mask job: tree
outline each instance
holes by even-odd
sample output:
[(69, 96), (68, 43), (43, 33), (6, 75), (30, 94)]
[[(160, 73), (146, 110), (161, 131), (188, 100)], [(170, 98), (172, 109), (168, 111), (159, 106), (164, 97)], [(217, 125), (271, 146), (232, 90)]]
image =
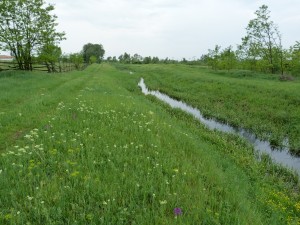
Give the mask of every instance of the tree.
[(220, 62), (222, 69), (225, 69), (229, 71), (231, 69), (233, 69), (237, 62), (235, 53), (232, 48), (232, 46), (230, 46), (226, 48), (220, 53)]
[(98, 62), (97, 61), (96, 55), (95, 57), (94, 55), (90, 57), (90, 60), (89, 60), (91, 64)]
[(144, 57), (143, 62), (145, 64), (149, 64), (153, 61), (152, 60), (151, 56), (146, 56), (148, 57)]
[(38, 59), (41, 62), (45, 63), (47, 67), (49, 73), (52, 72), (57, 72), (55, 64), (58, 62), (62, 55), (62, 52), (60, 47), (53, 45), (44, 45), (40, 52)]
[(130, 54), (129, 54), (125, 52), (124, 54), (119, 56), (118, 58), (120, 62), (125, 63), (129, 63), (127, 64), (131, 63), (131, 58)]
[(73, 63), (76, 69), (79, 70), (82, 68), (82, 65), (84, 61), (83, 55), (80, 53), (72, 53), (74, 54), (70, 54), (70, 62)]
[(100, 44), (96, 44), (88, 43), (83, 46), (82, 52), (83, 58), (85, 63), (90, 63), (90, 60), (92, 56), (96, 57), (96, 62), (99, 63), (102, 61), (105, 53), (105, 51), (102, 45)]
[(19, 69), (26, 70), (32, 70), (33, 56), (46, 45), (50, 44), (53, 45), (57, 45), (60, 41), (65, 39), (65, 34), (57, 32), (56, 29), (57, 24), (56, 21), (57, 17), (50, 13), (54, 10), (54, 6), (50, 4), (45, 6), (45, 0), (0, 0), (0, 46), (2, 50), (12, 52), (18, 64)]
[(114, 57), (113, 55), (112, 62), (117, 62), (118, 61), (115, 55)]
[(133, 55), (131, 59), (131, 62), (134, 64), (141, 64), (143, 60), (143, 57), (140, 55), (136, 53), (136, 54)]
[(220, 52), (221, 46), (218, 45), (217, 44), (213, 50), (209, 49), (208, 52), (208, 65), (212, 67), (212, 69), (218, 69), (218, 67), (220, 56)]
[(300, 75), (300, 43), (298, 40), (295, 45), (290, 48), (290, 52), (289, 56), (290, 60), (290, 69), (292, 73), (292, 74), (299, 75)]
[[(153, 57), (151, 61), (154, 65), (155, 64), (159, 63), (159, 61), (160, 61), (158, 57)], [(150, 58), (151, 58), (151, 57), (150, 56)]]
[(276, 57), (280, 57), (280, 53), (282, 49), (281, 44), (281, 37), (277, 25), (275, 25), (273, 21), (270, 20), (270, 12), (267, 5), (263, 5), (255, 12), (256, 18), (251, 20), (246, 28), (247, 34), (242, 40), (243, 42), (241, 47), (240, 45), (240, 49), (244, 48), (247, 53), (247, 56), (253, 57), (254, 61), (258, 59), (265, 63), (266, 68), (271, 71), (269, 72), (275, 73), (276, 69)]

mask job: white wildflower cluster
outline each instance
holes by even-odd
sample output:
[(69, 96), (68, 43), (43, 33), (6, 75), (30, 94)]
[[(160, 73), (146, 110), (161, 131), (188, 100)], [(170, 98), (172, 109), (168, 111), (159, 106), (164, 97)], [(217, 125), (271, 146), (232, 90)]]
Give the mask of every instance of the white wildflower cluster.
[(60, 102), (57, 107), (58, 110), (62, 110), (66, 107), (64, 103), (65, 102)]
[(27, 133), (24, 137), (25, 138), (31, 141), (34, 141), (34, 139), (39, 137), (38, 132), (39, 131), (36, 127), (35, 129), (31, 130), (28, 135)]

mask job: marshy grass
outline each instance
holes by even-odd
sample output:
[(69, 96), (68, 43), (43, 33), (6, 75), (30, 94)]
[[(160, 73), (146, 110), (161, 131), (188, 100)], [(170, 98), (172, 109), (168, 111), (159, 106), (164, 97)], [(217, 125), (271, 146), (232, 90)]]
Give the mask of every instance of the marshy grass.
[(150, 89), (154, 90), (158, 90), (169, 95), (176, 99), (180, 99), (197, 108), (207, 117), (212, 117), (237, 127), (242, 127), (256, 134), (259, 138), (268, 140), (277, 145), (274, 147), (281, 147), (284, 140), (288, 140), (290, 150), (293, 154), (300, 155), (300, 109), (299, 105), (300, 101), (300, 95), (299, 91), (300, 85), (299, 80), (284, 82), (280, 81), (278, 75), (260, 74), (248, 71), (214, 71), (199, 67), (193, 67), (182, 65), (128, 65), (127, 69), (138, 72), (144, 77), (146, 82)]

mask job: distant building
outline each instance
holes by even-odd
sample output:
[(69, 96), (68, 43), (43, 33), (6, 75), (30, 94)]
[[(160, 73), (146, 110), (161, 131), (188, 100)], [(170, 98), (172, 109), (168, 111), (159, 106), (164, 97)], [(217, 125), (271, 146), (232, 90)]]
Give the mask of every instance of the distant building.
[(14, 57), (12, 56), (4, 55), (0, 55), (0, 61), (13, 61)]

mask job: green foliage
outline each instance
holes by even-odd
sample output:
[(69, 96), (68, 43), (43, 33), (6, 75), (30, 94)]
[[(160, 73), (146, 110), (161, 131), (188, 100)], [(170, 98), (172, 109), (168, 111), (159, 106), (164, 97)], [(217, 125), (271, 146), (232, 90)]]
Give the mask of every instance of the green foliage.
[(45, 1), (41, 0), (18, 0), (14, 1), (8, 0), (2, 0), (0, 3), (0, 41), (2, 50), (10, 51), (14, 55), (20, 69), (27, 70), (32, 70), (33, 55), (50, 43), (53, 45), (58, 43), (64, 39), (65, 34), (57, 32), (56, 29), (57, 24), (56, 21), (57, 17), (51, 13), (55, 7), (52, 5), (45, 5)]
[(89, 60), (90, 64), (96, 63), (97, 61), (97, 57), (93, 55), (94, 56), (91, 56)]
[(174, 97), (180, 99), (201, 110), (204, 115), (208, 117), (213, 117), (237, 127), (242, 127), (251, 131), (261, 138), (270, 140), (275, 139), (277, 143), (282, 143), (285, 138), (288, 138), (290, 146), (294, 153), (300, 154), (300, 130), (297, 124), (300, 124), (300, 110), (299, 106), (300, 94), (298, 90), (300, 88), (299, 81), (282, 83), (277, 77), (267, 74), (256, 73), (249, 71), (231, 71), (233, 72), (208, 70), (201, 67), (192, 67), (181, 65), (157, 65), (153, 67), (149, 65), (149, 67), (133, 67), (128, 69), (150, 79), (149, 84), (151, 89), (157, 90), (157, 89)]
[(293, 80), (292, 75), (297, 76), (300, 74), (299, 57), (299, 44), (298, 42), (288, 50), (283, 48), (282, 43), (282, 37), (276, 24), (270, 20), (270, 12), (267, 5), (263, 5), (255, 12), (256, 18), (250, 20), (246, 29), (247, 35), (242, 38), (242, 43), (238, 45), (236, 51), (230, 46), (221, 51), (221, 46), (216, 45), (214, 49), (209, 49), (208, 54), (204, 54), (199, 61), (198, 65), (206, 65), (215, 70), (220, 69), (224, 70), (237, 69), (256, 71), (266, 73), (281, 74), (280, 79), (285, 78), (283, 79)]
[(125, 52), (122, 56), (121, 54), (118, 58), (119, 60), (119, 62), (123, 63), (127, 63), (127, 64), (131, 63), (131, 58), (130, 54), (129, 54)]
[[(67, 74), (49, 76), (33, 73), (16, 73), (9, 76), (1, 77), (0, 88), (0, 130), (0, 177), (1, 181), (0, 196), (0, 224), (7, 224), (232, 224), (295, 224), (299, 223), (300, 201), (298, 189), (292, 176), (277, 169), (266, 157), (260, 162), (256, 161), (252, 151), (243, 141), (232, 136), (209, 131), (191, 117), (180, 111), (171, 108), (148, 96), (143, 96), (137, 86), (139, 76), (115, 69), (105, 64), (101, 66), (93, 64), (84, 71), (78, 71)], [(157, 82), (157, 74), (151, 79), (153, 72), (164, 72), (159, 76), (170, 75), (166, 71), (177, 74), (189, 68), (182, 65), (134, 65), (124, 65), (129, 69), (135, 69), (147, 76), (147, 81)], [(174, 208), (182, 209), (182, 215), (174, 216)]]
[(291, 60), (289, 61), (287, 61), (287, 65), (292, 73), (293, 74), (297, 76), (300, 76), (300, 42), (296, 42), (296, 43), (292, 48), (291, 46), (290, 51), (288, 56), (289, 56)]
[(84, 61), (83, 55), (80, 53), (73, 53), (71, 54), (70, 54), (69, 58), (70, 62), (74, 64), (76, 69), (78, 70), (82, 69)]
[(143, 57), (140, 55), (136, 53), (136, 55), (135, 53), (131, 59), (131, 62), (134, 64), (141, 64), (143, 61)]
[(105, 51), (102, 45), (100, 44), (96, 44), (88, 43), (83, 46), (82, 52), (81, 52), (85, 63), (88, 64), (93, 62), (90, 62), (92, 56), (96, 58), (96, 62), (99, 63), (102, 61), (105, 53)]
[(51, 72), (58, 72), (56, 69), (55, 64), (59, 62), (62, 55), (62, 52), (60, 47), (53, 45), (44, 45), (41, 50), (39, 55), (38, 60), (39, 61), (46, 64), (49, 74)]
[(216, 70), (217, 69), (218, 69), (219, 60), (220, 56), (220, 52), (221, 46), (217, 45), (216, 45), (214, 49), (211, 50), (210, 48), (208, 51), (208, 55), (207, 59), (208, 61), (208, 65), (212, 67), (212, 68)]
[(250, 21), (246, 29), (248, 35), (242, 39), (243, 42), (240, 48), (244, 48), (244, 52), (246, 52), (246, 57), (255, 60), (260, 60), (260, 65), (263, 70), (274, 73), (280, 69), (275, 67), (279, 67), (280, 54), (282, 49), (281, 42), (281, 36), (278, 29), (277, 25), (275, 25), (273, 21), (270, 20), (270, 12), (267, 5), (263, 5), (255, 12), (256, 18), (251, 20)]
[[(157, 57), (153, 57), (149, 56), (143, 57), (137, 53), (132, 56), (129, 54), (125, 52), (125, 53), (119, 56), (118, 58), (119, 62), (127, 64), (157, 64), (161, 62), (161, 60)], [(175, 61), (171, 61), (168, 59), (167, 59), (162, 62), (167, 63), (175, 63)], [(110, 61), (117, 62), (116, 57), (114, 61), (113, 59), (107, 60)]]
[(223, 69), (228, 70), (228, 71), (232, 69), (236, 66), (237, 61), (236, 58), (235, 53), (232, 48), (232, 46), (228, 46), (230, 47), (226, 48), (221, 52), (220, 57), (220, 68)]
[(201, 60), (201, 61), (205, 63), (213, 69), (215, 70), (219, 69), (230, 70), (236, 67), (237, 61), (236, 55), (232, 48), (232, 46), (230, 46), (221, 51), (221, 46), (218, 45), (217, 44), (213, 50), (210, 49), (208, 50), (208, 54), (204, 55), (202, 55)]

